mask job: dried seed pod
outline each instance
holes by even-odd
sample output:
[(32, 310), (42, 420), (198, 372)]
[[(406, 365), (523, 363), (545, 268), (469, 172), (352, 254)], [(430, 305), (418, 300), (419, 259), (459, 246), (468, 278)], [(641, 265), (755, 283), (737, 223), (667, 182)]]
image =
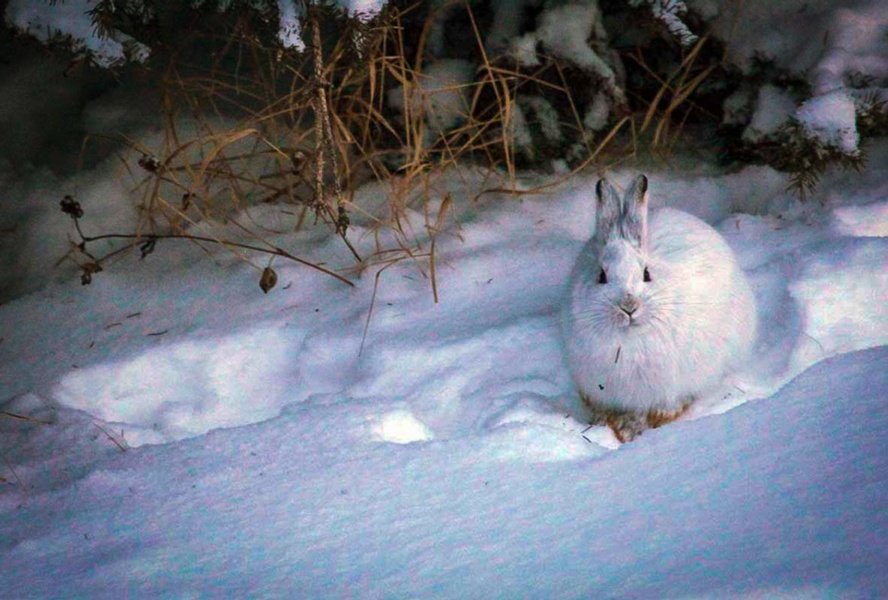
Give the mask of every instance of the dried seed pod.
[(65, 195), (63, 199), (60, 203), (61, 211), (75, 219), (80, 219), (84, 214), (81, 205), (70, 195)]
[(97, 263), (92, 262), (84, 264), (81, 268), (82, 271), (81, 276), (81, 285), (90, 285), (92, 281), (92, 275), (100, 272), (104, 269)]
[(155, 156), (145, 154), (138, 161), (138, 165), (147, 171), (154, 173), (158, 172), (160, 168), (160, 162)]
[(156, 244), (156, 239), (150, 239), (145, 242), (139, 246), (141, 254), (141, 259), (144, 259), (150, 254), (154, 251)]
[(260, 280), (260, 287), (266, 295), (270, 290), (274, 288), (277, 282), (277, 273), (270, 267), (266, 267), (263, 271)]

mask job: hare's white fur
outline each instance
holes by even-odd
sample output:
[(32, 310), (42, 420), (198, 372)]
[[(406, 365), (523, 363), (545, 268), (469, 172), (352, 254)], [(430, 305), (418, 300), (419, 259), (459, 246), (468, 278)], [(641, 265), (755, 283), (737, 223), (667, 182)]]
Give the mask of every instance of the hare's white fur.
[[(628, 189), (622, 201), (612, 186), (602, 179), (596, 187), (596, 232), (583, 249), (573, 270), (563, 311), (562, 328), (568, 366), (581, 394), (595, 407), (622, 412), (678, 411), (705, 390), (717, 384), (748, 356), (757, 334), (757, 314), (754, 295), (730, 247), (716, 230), (694, 216), (668, 207), (653, 212), (648, 223), (647, 179), (641, 175)], [(645, 267), (651, 280), (645, 282)]]

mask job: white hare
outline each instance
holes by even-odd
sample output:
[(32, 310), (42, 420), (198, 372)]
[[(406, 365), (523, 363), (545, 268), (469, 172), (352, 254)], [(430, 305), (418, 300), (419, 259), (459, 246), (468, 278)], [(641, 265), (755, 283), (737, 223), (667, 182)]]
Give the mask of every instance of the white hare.
[(562, 315), (562, 332), (567, 363), (583, 400), (595, 421), (607, 423), (622, 442), (633, 438), (647, 428), (660, 426), (679, 417), (700, 393), (717, 384), (749, 354), (757, 335), (757, 314), (754, 295), (730, 247), (716, 230), (692, 215), (667, 207), (654, 212), (648, 221), (647, 177), (640, 175), (628, 188), (622, 200), (615, 189), (603, 178), (596, 185), (596, 228), (593, 236), (583, 248), (572, 273)]

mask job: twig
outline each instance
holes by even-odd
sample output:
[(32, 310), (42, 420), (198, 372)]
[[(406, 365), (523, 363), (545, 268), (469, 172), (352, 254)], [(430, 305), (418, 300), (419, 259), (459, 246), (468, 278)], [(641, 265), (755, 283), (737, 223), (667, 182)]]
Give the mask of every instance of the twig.
[(93, 421), (93, 425), (99, 429), (103, 433), (114, 443), (121, 452), (125, 453), (128, 450), (122, 445), (106, 430), (97, 423)]
[(29, 497), (28, 491), (23, 482), (19, 477), (15, 470), (6, 458), (0, 453), (0, 458), (12, 474), (25, 496), (26, 501)]
[[(188, 234), (105, 234), (97, 236), (85, 236), (80, 229), (78, 218), (74, 218), (77, 231), (82, 240), (82, 244), (78, 247), (98, 264), (102, 261), (122, 251), (147, 242), (166, 239), (178, 239), (215, 244), (234, 247), (280, 256), (324, 273), (331, 276), (348, 285), (354, 287), (351, 281), (329, 269), (296, 256), (277, 246), (269, 244), (271, 248), (264, 248), (254, 245)], [(87, 253), (83, 244), (106, 239), (128, 239), (136, 241), (99, 259)]]
[(0, 411), (0, 416), (6, 417), (18, 420), (35, 423), (43, 425), (49, 425), (50, 423), (36, 419), (26, 416), (13, 413), (6, 411)]

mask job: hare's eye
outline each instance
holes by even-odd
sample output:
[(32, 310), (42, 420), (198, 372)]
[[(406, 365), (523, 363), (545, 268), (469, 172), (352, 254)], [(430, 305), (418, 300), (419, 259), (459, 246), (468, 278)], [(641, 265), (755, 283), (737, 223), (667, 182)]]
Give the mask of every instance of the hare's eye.
[(602, 284), (607, 284), (607, 276), (604, 270), (605, 269), (601, 269), (598, 280), (598, 283), (604, 285)]
[(645, 267), (643, 273), (643, 281), (646, 282), (651, 282), (651, 277), (649, 271), (647, 267)]

